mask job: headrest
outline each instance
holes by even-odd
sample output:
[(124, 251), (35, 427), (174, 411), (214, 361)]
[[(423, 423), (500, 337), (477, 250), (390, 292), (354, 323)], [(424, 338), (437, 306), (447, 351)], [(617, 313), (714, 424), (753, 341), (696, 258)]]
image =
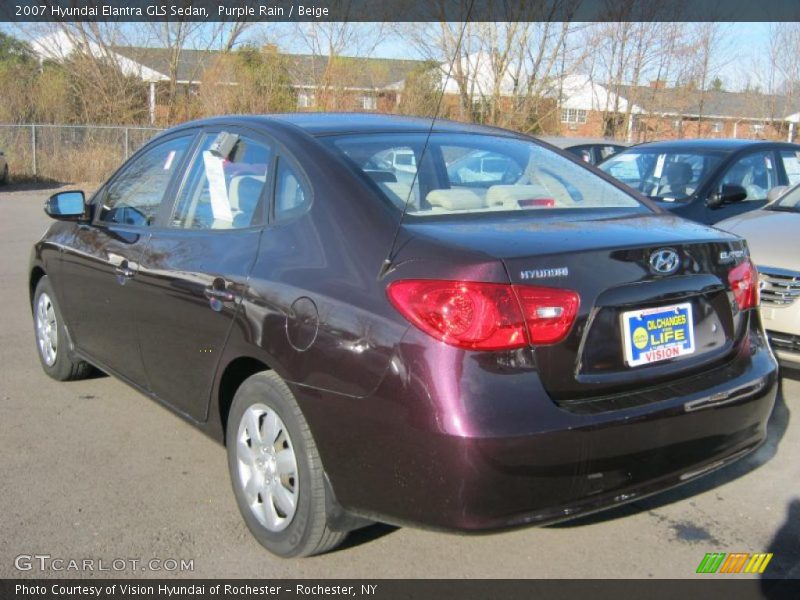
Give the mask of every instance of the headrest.
[(673, 162), (666, 167), (665, 172), (665, 176), (670, 185), (685, 185), (691, 182), (693, 174), (691, 166), (685, 162)]
[(474, 191), (466, 189), (441, 189), (431, 191), (426, 198), (428, 202), (433, 206), (437, 206), (449, 210), (465, 210), (481, 208), (485, 208), (485, 203), (484, 198)]
[(486, 198), (488, 207), (501, 205), (509, 209), (515, 209), (519, 207), (518, 201), (541, 198), (551, 198), (551, 194), (543, 186), (535, 185), (494, 185), (488, 189)]

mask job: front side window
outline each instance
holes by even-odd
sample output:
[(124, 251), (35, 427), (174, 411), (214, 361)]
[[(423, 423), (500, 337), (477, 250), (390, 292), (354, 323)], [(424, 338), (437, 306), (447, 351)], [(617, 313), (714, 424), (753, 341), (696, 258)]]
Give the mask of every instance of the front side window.
[(510, 137), (474, 134), (435, 133), (429, 137), (425, 133), (350, 135), (323, 138), (325, 142), (344, 155), (355, 168), (373, 181), (387, 199), (399, 209), (406, 208), (409, 215), (422, 217), (451, 214), (521, 210), (621, 208), (646, 210), (634, 197), (600, 178), (584, 167), (534, 142)]
[(713, 152), (684, 152), (677, 150), (636, 149), (626, 151), (611, 157), (599, 165), (600, 169), (637, 190), (645, 195), (666, 200), (678, 201), (687, 199), (699, 189), (721, 161), (723, 155)]
[(166, 141), (146, 151), (141, 155), (133, 159), (111, 183), (103, 195), (97, 220), (104, 223), (139, 226), (151, 226), (156, 218), (171, 178), (175, 171), (179, 167), (193, 137), (189, 135)]
[(749, 154), (737, 160), (724, 174), (720, 183), (720, 187), (724, 185), (734, 185), (741, 186), (747, 193), (746, 201), (762, 201), (766, 199), (768, 191), (777, 184), (777, 179), (773, 159), (773, 151), (762, 151)]
[(227, 157), (222, 157), (212, 151), (219, 134), (208, 134), (203, 139), (182, 188), (170, 223), (173, 227), (191, 229), (238, 229), (263, 224), (263, 205), (264, 191), (273, 159), (273, 150), (269, 145), (244, 137), (238, 137)]

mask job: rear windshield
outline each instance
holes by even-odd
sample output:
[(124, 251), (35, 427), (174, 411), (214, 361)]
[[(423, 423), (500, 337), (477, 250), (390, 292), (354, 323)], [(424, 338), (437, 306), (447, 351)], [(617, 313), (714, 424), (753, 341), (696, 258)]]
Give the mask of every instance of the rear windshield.
[(340, 152), (364, 175), (372, 180), (386, 199), (401, 210), (407, 205), (408, 215), (425, 216), (502, 211), (536, 211), (558, 209), (619, 209), (646, 210), (638, 200), (580, 165), (536, 143), (507, 137), (475, 134), (432, 134), (426, 148), (427, 135), (423, 133), (406, 134), (379, 134), (335, 136), (324, 138), (325, 142)]

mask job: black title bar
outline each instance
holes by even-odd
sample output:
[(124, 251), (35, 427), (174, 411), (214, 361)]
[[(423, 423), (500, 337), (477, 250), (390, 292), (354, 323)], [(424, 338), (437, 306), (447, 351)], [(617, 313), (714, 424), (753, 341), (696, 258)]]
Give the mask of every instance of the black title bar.
[(182, 21), (205, 22), (234, 21), (273, 22), (302, 21), (401, 22), (448, 21), (589, 21), (697, 22), (800, 21), (800, 0), (597, 0), (309, 0), (305, 1), (267, 0), (37, 0), (4, 0), (0, 6), (0, 22), (55, 22), (88, 21), (132, 22), (141, 21)]

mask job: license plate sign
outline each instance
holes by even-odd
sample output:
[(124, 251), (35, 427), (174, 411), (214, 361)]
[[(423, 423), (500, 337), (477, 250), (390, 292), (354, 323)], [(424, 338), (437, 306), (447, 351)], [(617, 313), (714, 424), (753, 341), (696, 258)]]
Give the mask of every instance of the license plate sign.
[(626, 365), (631, 366), (654, 363), (693, 353), (695, 349), (693, 330), (692, 306), (689, 302), (669, 306), (624, 312), (622, 316), (623, 339)]

